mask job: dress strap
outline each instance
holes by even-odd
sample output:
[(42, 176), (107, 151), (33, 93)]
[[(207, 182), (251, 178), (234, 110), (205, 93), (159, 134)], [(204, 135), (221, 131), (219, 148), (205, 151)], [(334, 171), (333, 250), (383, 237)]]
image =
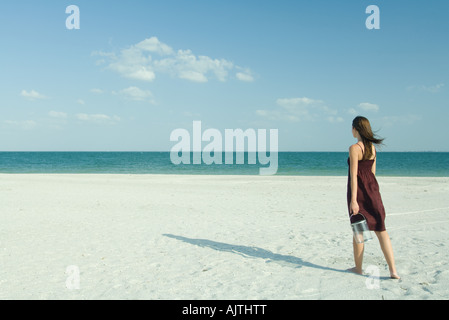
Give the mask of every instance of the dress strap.
[(364, 150), (360, 145), (358, 142), (357, 145), (361, 148), (362, 152), (362, 155), (364, 155)]
[[(375, 160), (377, 156), (377, 151), (375, 147), (374, 150), (374, 158), (371, 160)], [(361, 148), (362, 154), (363, 157), (364, 155), (364, 150), (358, 142), (357, 145)]]

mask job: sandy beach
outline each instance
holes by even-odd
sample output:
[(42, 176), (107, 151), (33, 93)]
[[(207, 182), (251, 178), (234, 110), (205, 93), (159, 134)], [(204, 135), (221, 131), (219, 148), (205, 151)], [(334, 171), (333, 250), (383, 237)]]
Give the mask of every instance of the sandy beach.
[(371, 272), (361, 276), (345, 271), (353, 266), (351, 229), (348, 221), (346, 203), (346, 177), (154, 175), (43, 175), (1, 174), (0, 179), (0, 299), (280, 299), (449, 299), (449, 293), (449, 178), (410, 178), (378, 177), (387, 216), (386, 225), (391, 238), (401, 281), (390, 280), (387, 266), (376, 238), (365, 245), (364, 268)]

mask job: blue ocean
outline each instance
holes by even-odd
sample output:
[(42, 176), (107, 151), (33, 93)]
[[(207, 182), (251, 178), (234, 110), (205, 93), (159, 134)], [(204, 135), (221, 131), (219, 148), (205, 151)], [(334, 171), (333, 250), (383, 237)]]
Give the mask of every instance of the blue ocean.
[[(253, 164), (248, 164), (248, 153), (244, 154), (244, 160), (243, 164), (187, 164), (176, 165), (172, 163), (169, 152), (0, 152), (0, 173), (41, 173), (106, 174), (157, 174), (240, 175), (259, 175), (259, 168), (268, 167), (257, 162)], [(377, 176), (399, 176), (418, 177), (422, 176), (437, 177), (449, 177), (449, 152), (377, 152)], [(278, 175), (305, 176), (346, 176), (348, 172), (347, 160), (348, 152), (278, 152)]]

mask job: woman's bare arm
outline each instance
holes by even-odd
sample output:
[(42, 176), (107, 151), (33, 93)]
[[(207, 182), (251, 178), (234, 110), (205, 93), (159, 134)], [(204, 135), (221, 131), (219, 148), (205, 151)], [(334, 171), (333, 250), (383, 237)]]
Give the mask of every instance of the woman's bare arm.
[(357, 203), (357, 191), (358, 187), (357, 176), (358, 169), (359, 153), (361, 153), (360, 149), (361, 148), (356, 145), (352, 145), (349, 150), (350, 164), (350, 177), (351, 195), (350, 212), (354, 214), (358, 214), (359, 212), (359, 207)]

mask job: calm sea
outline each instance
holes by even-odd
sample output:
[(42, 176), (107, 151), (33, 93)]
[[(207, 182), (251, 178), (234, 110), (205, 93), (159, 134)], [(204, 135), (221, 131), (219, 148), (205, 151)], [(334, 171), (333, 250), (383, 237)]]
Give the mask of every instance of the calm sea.
[[(268, 167), (258, 164), (249, 164), (245, 153), (245, 164), (220, 165), (216, 164), (209, 165), (205, 164), (176, 165), (171, 162), (169, 152), (0, 152), (0, 173), (97, 173), (130, 174), (207, 174), (258, 175), (260, 167)], [(449, 177), (449, 152), (379, 152), (377, 156), (377, 176), (418, 176)], [(279, 152), (278, 157), (278, 168), (277, 175), (330, 176), (346, 176), (348, 171), (347, 162), (348, 152)]]

